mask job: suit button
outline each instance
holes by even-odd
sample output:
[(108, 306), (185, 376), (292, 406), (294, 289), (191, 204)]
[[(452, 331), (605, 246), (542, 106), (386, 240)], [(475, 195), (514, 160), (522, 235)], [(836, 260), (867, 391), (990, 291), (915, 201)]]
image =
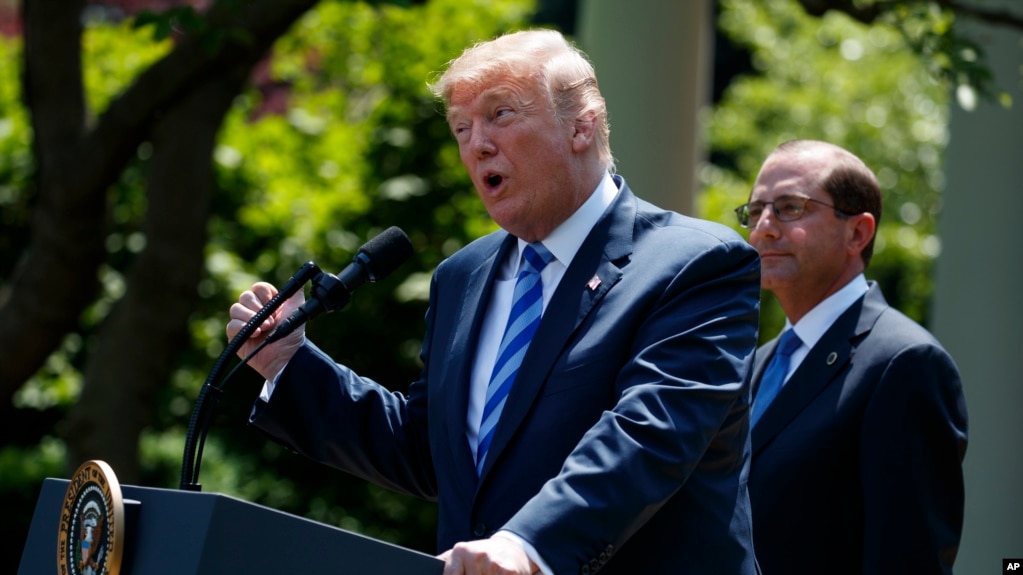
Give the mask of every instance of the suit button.
[(476, 525), (473, 532), (476, 537), (484, 537), (487, 531), (486, 525), (482, 521)]
[(601, 563), (603, 563), (607, 561), (608, 560), (608, 556), (606, 552), (601, 552), (598, 558)]
[(588, 565), (583, 565), (582, 569), (581, 570), (582, 575), (590, 575), (591, 571)]
[(596, 559), (592, 559), (589, 564), (590, 567), (592, 572), (595, 573), (601, 567), (601, 563)]

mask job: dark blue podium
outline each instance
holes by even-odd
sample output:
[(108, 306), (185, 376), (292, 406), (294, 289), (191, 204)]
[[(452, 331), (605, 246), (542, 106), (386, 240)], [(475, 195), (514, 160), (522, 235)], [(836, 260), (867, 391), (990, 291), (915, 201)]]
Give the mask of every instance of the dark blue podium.
[[(138, 501), (126, 526), (126, 547), (120, 575), (209, 575), (313, 574), (441, 575), (444, 563), (429, 555), (221, 494), (120, 485), (123, 499)], [(58, 533), (63, 501), (69, 484), (68, 480), (48, 478), (43, 482), (17, 575), (43, 575), (57, 573)]]

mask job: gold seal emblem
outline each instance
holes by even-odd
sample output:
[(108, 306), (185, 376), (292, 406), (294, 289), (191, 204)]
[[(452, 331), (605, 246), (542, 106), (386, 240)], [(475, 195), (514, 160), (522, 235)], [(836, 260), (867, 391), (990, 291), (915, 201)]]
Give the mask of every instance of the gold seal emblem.
[(59, 525), (58, 546), (58, 575), (118, 575), (120, 571), (124, 536), (124, 505), (120, 487), (112, 469), (105, 461), (91, 460), (81, 465), (71, 479), (64, 498)]

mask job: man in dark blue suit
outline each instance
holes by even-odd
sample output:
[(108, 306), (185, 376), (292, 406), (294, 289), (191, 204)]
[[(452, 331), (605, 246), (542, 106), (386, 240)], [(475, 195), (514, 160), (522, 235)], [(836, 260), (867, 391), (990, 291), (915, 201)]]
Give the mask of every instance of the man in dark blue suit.
[(765, 575), (854, 574), (858, 575), (951, 574), (960, 539), (964, 509), (963, 461), (967, 440), (967, 413), (959, 373), (951, 357), (926, 330), (887, 304), (877, 285), (865, 279), (882, 206), (881, 191), (873, 172), (855, 155), (831, 143), (798, 140), (782, 144), (765, 160), (747, 203), (735, 210), (762, 258), (762, 287), (775, 295), (787, 319), (783, 334), (758, 350), (753, 377), (751, 494), (756, 555)]
[[(394, 393), (324, 356), (300, 331), (266, 348), (250, 363), (269, 381), (253, 411), (252, 422), (280, 442), (313, 459), (393, 489), (439, 502), (438, 544), (447, 574), (662, 574), (751, 575), (756, 572), (746, 482), (749, 462), (748, 383), (758, 331), (759, 257), (741, 237), (726, 227), (664, 211), (636, 197), (613, 169), (605, 107), (590, 63), (556, 31), (529, 31), (508, 35), (467, 49), (432, 87), (442, 101), (463, 162), (483, 203), (501, 230), (476, 240), (440, 264), (433, 275), (421, 357), (424, 369), (405, 394)], [(232, 307), (228, 333), (232, 337), (277, 291), (259, 282)], [(277, 312), (239, 353), (245, 357), (279, 321), (303, 303), (300, 293)], [(506, 365), (505, 323), (517, 329), (538, 323), (533, 337), (520, 336)], [(536, 299), (520, 306), (519, 282), (532, 273)], [(490, 383), (494, 371), (506, 376), (504, 388)], [(527, 322), (520, 308), (537, 310)]]

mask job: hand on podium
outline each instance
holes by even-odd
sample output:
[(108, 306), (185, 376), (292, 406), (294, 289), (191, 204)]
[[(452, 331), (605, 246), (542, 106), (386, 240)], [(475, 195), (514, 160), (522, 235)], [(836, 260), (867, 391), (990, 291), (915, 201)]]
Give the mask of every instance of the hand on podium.
[(527, 555), (521, 545), (509, 538), (498, 535), (487, 539), (458, 543), (451, 549), (438, 556), (446, 564), (442, 575), (531, 575), (541, 572), (539, 568)]

